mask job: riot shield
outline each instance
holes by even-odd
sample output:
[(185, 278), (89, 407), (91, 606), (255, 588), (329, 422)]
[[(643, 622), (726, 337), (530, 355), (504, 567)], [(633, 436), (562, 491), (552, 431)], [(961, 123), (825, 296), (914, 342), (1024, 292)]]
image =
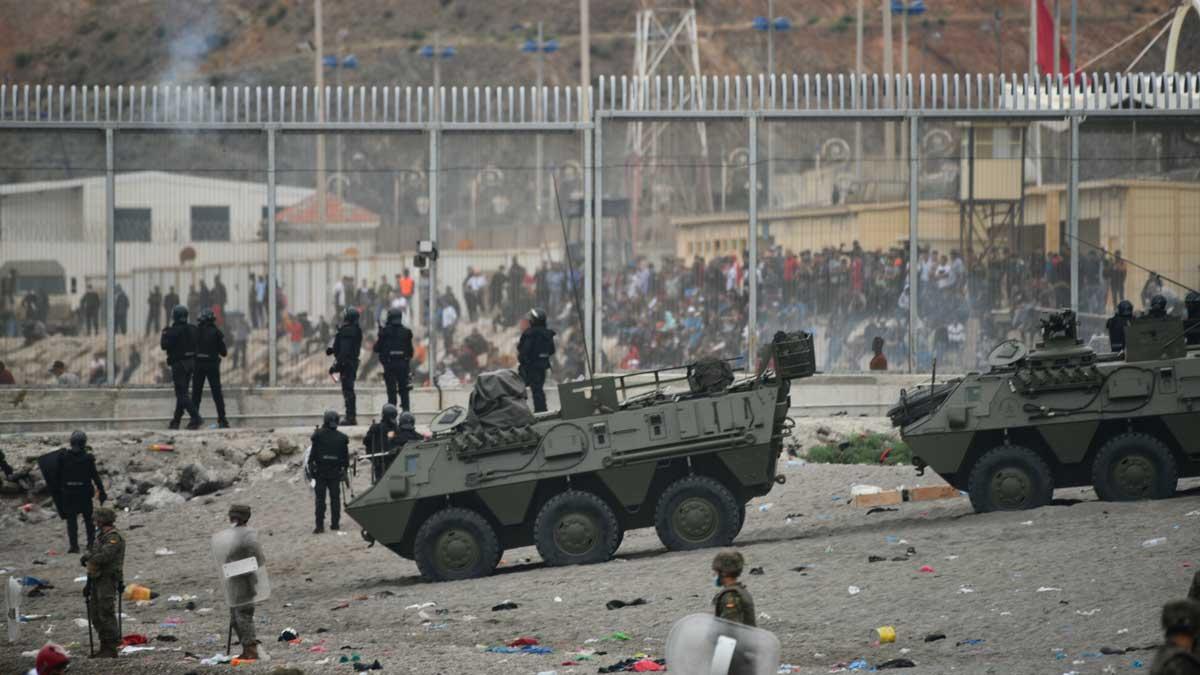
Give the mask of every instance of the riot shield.
[(21, 586), (15, 578), (11, 576), (7, 579), (5, 593), (5, 612), (7, 627), (7, 636), (10, 643), (15, 642), (19, 636)]
[(778, 638), (769, 631), (731, 622), (705, 614), (694, 614), (677, 621), (673, 626), (667, 639), (666, 652), (667, 665), (671, 671), (699, 675), (772, 675), (779, 670), (781, 648)]
[(62, 514), (63, 508), (60, 502), (61, 488), (61, 480), (59, 474), (62, 453), (66, 451), (62, 448), (43, 455), (38, 458), (37, 463), (49, 490), (54, 500), (56, 511)]
[(257, 603), (266, 600), (270, 594), (270, 587), (264, 558), (258, 544), (256, 530), (244, 527), (233, 527), (214, 534), (212, 538), (212, 551), (229, 607), (234, 607)]

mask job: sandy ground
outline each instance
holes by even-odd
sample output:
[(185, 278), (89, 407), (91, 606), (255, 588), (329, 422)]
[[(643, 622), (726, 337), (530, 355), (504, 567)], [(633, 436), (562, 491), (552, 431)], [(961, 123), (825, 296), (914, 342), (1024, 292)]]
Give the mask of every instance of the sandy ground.
[[(1113, 504), (1097, 502), (1091, 490), (1060, 491), (1055, 505), (1030, 512), (974, 515), (965, 498), (900, 506), (898, 511), (872, 514), (846, 504), (851, 484), (930, 485), (941, 482), (931, 474), (919, 479), (911, 468), (819, 466), (794, 462), (784, 467), (788, 482), (754, 504), (737, 545), (762, 575), (746, 575), (764, 626), (780, 637), (785, 661), (804, 673), (825, 673), (860, 657), (874, 664), (902, 656), (918, 664), (911, 672), (1077, 673), (1147, 672), (1152, 651), (1102, 657), (1101, 647), (1142, 647), (1156, 643), (1161, 603), (1184, 595), (1197, 563), (1194, 509), (1200, 509), (1197, 481), (1183, 481), (1180, 497), (1160, 502)], [(615, 560), (595, 567), (545, 568), (532, 548), (506, 552), (499, 574), (489, 578), (436, 585), (419, 580), (415, 565), (380, 547), (368, 548), (355, 533), (312, 535), (311, 497), (289, 464), (263, 471), (250, 456), (232, 488), (157, 511), (122, 513), (118, 524), (127, 536), (126, 580), (147, 585), (162, 595), (148, 606), (126, 606), (125, 632), (146, 634), (157, 648), (110, 662), (75, 661), (72, 673), (210, 673), (230, 666), (203, 667), (184, 652), (206, 657), (223, 650), (227, 615), (209, 550), (209, 536), (223, 526), (229, 502), (251, 503), (272, 576), (272, 597), (257, 609), (257, 627), (272, 660), (238, 670), (264, 673), (280, 665), (297, 666), (307, 673), (353, 673), (338, 657), (355, 653), (395, 673), (589, 673), (638, 653), (661, 658), (670, 625), (687, 614), (709, 611), (711, 551), (669, 554), (651, 529), (629, 532)], [(12, 518), (19, 501), (4, 500), (0, 567), (18, 575), (33, 574), (55, 584), (43, 597), (27, 598), (21, 612), (51, 617), (24, 624), (17, 644), (0, 646), (0, 674), (23, 672), (33, 660), (19, 656), (50, 639), (66, 644), (75, 656), (87, 653), (87, 632), (73, 622), (84, 614), (77, 558), (65, 554), (65, 526), (58, 518), (32, 525)], [(105, 471), (169, 471), (195, 457), (237, 457), (285, 436), (300, 440), (307, 430), (289, 428), (275, 434), (213, 431), (180, 436), (176, 453), (151, 453), (143, 445), (167, 436), (146, 432), (133, 444), (127, 432), (95, 434), (93, 445)], [(65, 439), (62, 435), (18, 435), (0, 438), (11, 462), (42, 453)], [(479, 645), (498, 645), (529, 635), (555, 651), (547, 655), (485, 653)], [(868, 632), (881, 625), (896, 626), (896, 644), (871, 647)], [(582, 647), (608, 652), (580, 666), (560, 665)], [(608, 611), (606, 601), (640, 597), (650, 604)], [(902, 556), (910, 545), (917, 551), (907, 561), (867, 563), (869, 555)], [(292, 627), (304, 638), (298, 647), (275, 641), (281, 630)], [(167, 601), (172, 594), (196, 594), (197, 612)], [(883, 428), (881, 420), (839, 421), (834, 424)], [(431, 602), (426, 622), (410, 605)], [(616, 631), (627, 633), (630, 641), (598, 641)], [(510, 599), (517, 610), (493, 612), (491, 607)], [(178, 637), (174, 643), (152, 641), (161, 633)], [(1160, 537), (1166, 542), (1148, 549), (1142, 542)], [(926, 643), (930, 633), (944, 633), (947, 639)]]

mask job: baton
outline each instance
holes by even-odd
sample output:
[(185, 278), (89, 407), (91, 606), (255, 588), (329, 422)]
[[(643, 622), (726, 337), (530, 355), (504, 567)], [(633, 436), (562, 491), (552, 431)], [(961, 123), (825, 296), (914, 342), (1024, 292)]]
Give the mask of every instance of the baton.
[(124, 584), (122, 580), (116, 582), (117, 598), (117, 613), (119, 637), (123, 640), (123, 622), (122, 618), (123, 608), (123, 596)]
[(85, 600), (85, 606), (87, 610), (88, 620), (89, 650), (89, 656), (94, 658), (95, 654), (91, 623), (92, 617), (90, 606), (90, 579), (89, 582), (88, 592), (84, 594)]

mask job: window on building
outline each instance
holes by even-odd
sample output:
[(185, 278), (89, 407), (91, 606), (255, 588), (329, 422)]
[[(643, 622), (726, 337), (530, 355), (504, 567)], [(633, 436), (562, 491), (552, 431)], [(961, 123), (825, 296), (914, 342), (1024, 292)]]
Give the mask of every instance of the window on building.
[(114, 238), (116, 242), (151, 242), (152, 219), (150, 208), (114, 208)]
[(230, 241), (230, 208), (226, 206), (191, 206), (191, 241)]

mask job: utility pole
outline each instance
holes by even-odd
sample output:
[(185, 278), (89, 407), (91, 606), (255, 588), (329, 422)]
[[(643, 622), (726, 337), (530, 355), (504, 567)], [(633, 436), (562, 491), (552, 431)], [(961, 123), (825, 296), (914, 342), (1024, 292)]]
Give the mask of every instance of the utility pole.
[[(314, 98), (318, 123), (324, 123), (324, 69), (323, 38), (323, 0), (314, 0), (315, 21), (314, 26), (314, 61), (316, 90)], [(325, 137), (323, 132), (319, 132), (316, 136), (316, 195), (318, 218), (318, 241), (324, 241), (326, 222), (326, 158)], [(273, 288), (269, 292), (274, 293)]]
[[(864, 71), (864, 0), (857, 0), (856, 50), (855, 71), (859, 78), (863, 77)], [(855, 145), (854, 149), (856, 178), (862, 179), (862, 155), (863, 151), (862, 138), (862, 123), (859, 119), (855, 124)], [(861, 92), (861, 80), (858, 87)], [(864, 102), (859, 103), (865, 108)]]
[(1052, 75), (1056, 80), (1061, 72), (1061, 53), (1059, 41), (1062, 32), (1061, 23), (1061, 12), (1059, 0), (1054, 0), (1053, 8), (1054, 14), (1053, 24), (1054, 36), (1052, 41), (1053, 61), (1053, 71)]
[(434, 31), (433, 75), (433, 89), (431, 105), (431, 109), (434, 113), (433, 118), (436, 122), (441, 120), (439, 107), (440, 103), (440, 98), (439, 94), (441, 89), (440, 62), (441, 55), (440, 40), (440, 32)]
[[(892, 20), (890, 6), (890, 0), (881, 0), (883, 28), (883, 74), (888, 84), (888, 91), (891, 91), (893, 68), (893, 41)], [(889, 161), (895, 159), (895, 128), (894, 123), (889, 121), (884, 124), (884, 145), (885, 159)], [(893, 99), (889, 96), (886, 101), (890, 105)]]
[[(766, 164), (765, 205), (768, 210), (772, 208), (774, 165), (773, 142), (773, 125), (768, 120), (765, 124), (766, 130)], [(768, 0), (768, 11), (767, 18), (768, 22), (767, 37), (767, 71), (772, 87), (768, 87), (768, 97), (775, 81), (775, 72), (773, 48), (773, 38), (775, 30), (775, 23), (774, 0)], [(750, 189), (758, 189), (753, 184)], [(753, 233), (756, 238), (758, 233)]]
[[(543, 87), (545, 53), (543, 49), (543, 22), (538, 20), (537, 29), (537, 50), (536, 54), (537, 74), (537, 93), (535, 99), (535, 117), (543, 120), (544, 111), (539, 107), (544, 99), (542, 95)], [(538, 214), (542, 214), (543, 186), (543, 137), (540, 133), (535, 136), (535, 207)]]
[(1077, 27), (1077, 0), (1071, 0), (1070, 15), (1070, 32), (1069, 55), (1070, 62), (1069, 67), (1071, 71), (1072, 79), (1078, 67), (1076, 49)]
[[(591, 117), (588, 95), (590, 83), (590, 55), (589, 0), (580, 0), (580, 8), (581, 38), (580, 43), (581, 83), (580, 109), (582, 121), (587, 121)], [(603, 195), (597, 195), (597, 200)], [(598, 163), (600, 158), (595, 158)]]
[[(344, 192), (345, 180), (343, 169), (344, 150), (343, 145), (343, 137), (340, 133), (335, 135), (336, 151), (336, 194), (340, 203), (344, 206)], [(343, 28), (338, 30), (336, 38), (335, 88), (340, 93), (342, 82), (342, 72), (344, 61), (344, 40), (348, 33), (347, 29)]]
[(901, 75), (907, 76), (909, 72), (909, 66), (908, 49), (909, 45), (908, 34), (908, 17), (909, 13), (907, 3), (905, 3), (902, 15), (901, 28), (901, 40), (902, 44), (901, 57)]

